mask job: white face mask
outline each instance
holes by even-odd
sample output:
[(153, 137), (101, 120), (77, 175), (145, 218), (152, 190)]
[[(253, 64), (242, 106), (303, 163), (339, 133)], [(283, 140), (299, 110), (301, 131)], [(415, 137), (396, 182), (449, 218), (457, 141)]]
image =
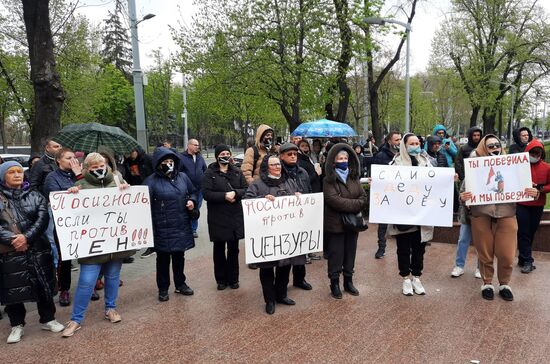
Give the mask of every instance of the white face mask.
[(535, 163), (539, 162), (541, 158), (539, 157), (537, 157), (529, 156), (530, 163), (534, 164)]

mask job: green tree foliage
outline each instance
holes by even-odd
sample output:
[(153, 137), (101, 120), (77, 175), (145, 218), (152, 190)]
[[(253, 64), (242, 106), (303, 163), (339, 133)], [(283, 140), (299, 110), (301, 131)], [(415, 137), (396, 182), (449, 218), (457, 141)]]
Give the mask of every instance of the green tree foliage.
[(124, 8), (122, 0), (116, 0), (114, 10), (108, 12), (108, 18), (104, 20), (103, 41), (103, 47), (101, 54), (105, 63), (114, 64), (117, 69), (123, 73), (128, 80), (131, 80), (132, 53), (128, 36), (128, 30), (123, 20), (124, 15)]

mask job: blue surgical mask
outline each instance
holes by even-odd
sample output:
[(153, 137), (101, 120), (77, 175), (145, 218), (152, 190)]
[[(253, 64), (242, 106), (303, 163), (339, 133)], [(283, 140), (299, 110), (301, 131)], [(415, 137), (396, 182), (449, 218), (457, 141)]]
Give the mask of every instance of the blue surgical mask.
[(412, 156), (415, 156), (420, 154), (421, 153), (421, 149), (418, 145), (417, 147), (408, 147), (407, 150), (408, 154)]
[(335, 165), (336, 168), (342, 170), (347, 170), (348, 168), (348, 162), (336, 162)]

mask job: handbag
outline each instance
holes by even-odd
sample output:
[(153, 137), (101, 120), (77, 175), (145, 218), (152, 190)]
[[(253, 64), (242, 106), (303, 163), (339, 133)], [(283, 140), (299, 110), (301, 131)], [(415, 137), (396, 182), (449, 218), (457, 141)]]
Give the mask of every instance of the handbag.
[[(187, 212), (190, 219), (194, 220), (198, 220), (200, 217), (200, 211), (196, 202), (194, 201), (193, 200), (194, 206), (192, 210), (187, 209)], [(188, 195), (187, 201), (192, 201)]]
[[(366, 224), (363, 218), (362, 212), (354, 213), (348, 213), (340, 212), (340, 218), (343, 225), (345, 231), (354, 232), (360, 232), (364, 231), (368, 229), (368, 224)], [(341, 190), (337, 180), (336, 185), (338, 186), (339, 196), (341, 196)]]

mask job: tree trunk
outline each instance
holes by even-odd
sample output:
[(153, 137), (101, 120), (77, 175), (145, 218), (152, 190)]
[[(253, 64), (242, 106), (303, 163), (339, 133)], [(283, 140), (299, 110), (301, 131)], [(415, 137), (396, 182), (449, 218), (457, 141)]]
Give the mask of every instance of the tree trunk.
[(480, 109), (480, 106), (476, 106), (472, 107), (472, 113), (470, 119), (470, 128), (476, 126), (477, 126), (477, 121)]
[(482, 118), (483, 120), (483, 131), (484, 135), (489, 133), (492, 134), (496, 134), (495, 126), (496, 114), (494, 110), (489, 108), (485, 108), (483, 114)]
[(352, 32), (348, 20), (348, 2), (345, 0), (334, 0), (335, 7), (338, 26), (340, 35), (341, 49), (337, 67), (338, 71), (337, 77), (338, 95), (338, 110), (336, 116), (336, 120), (342, 122), (346, 121), (351, 91), (347, 83), (347, 75), (353, 52), (352, 49)]
[(31, 151), (35, 153), (41, 151), (46, 139), (56, 134), (60, 128), (60, 120), (63, 103), (65, 98), (59, 75), (56, 69), (56, 64), (54, 56), (54, 49), (49, 16), (49, 0), (34, 1), (30, 0), (22, 0), (23, 6), (23, 13), (29, 50), (29, 56), (31, 71), (31, 80), (34, 90), (34, 113), (32, 117), (31, 134)]
[[(369, 92), (369, 102), (371, 117), (373, 135), (378, 145), (384, 144), (383, 135), (384, 135), (383, 130), (383, 126), (380, 122), (379, 118), (378, 101), (378, 89), (371, 88)], [(369, 74), (370, 77), (370, 71)]]
[(499, 139), (503, 134), (502, 135), (503, 130), (503, 121), (502, 116), (503, 118), (503, 111), (501, 107), (498, 112), (498, 133)]

